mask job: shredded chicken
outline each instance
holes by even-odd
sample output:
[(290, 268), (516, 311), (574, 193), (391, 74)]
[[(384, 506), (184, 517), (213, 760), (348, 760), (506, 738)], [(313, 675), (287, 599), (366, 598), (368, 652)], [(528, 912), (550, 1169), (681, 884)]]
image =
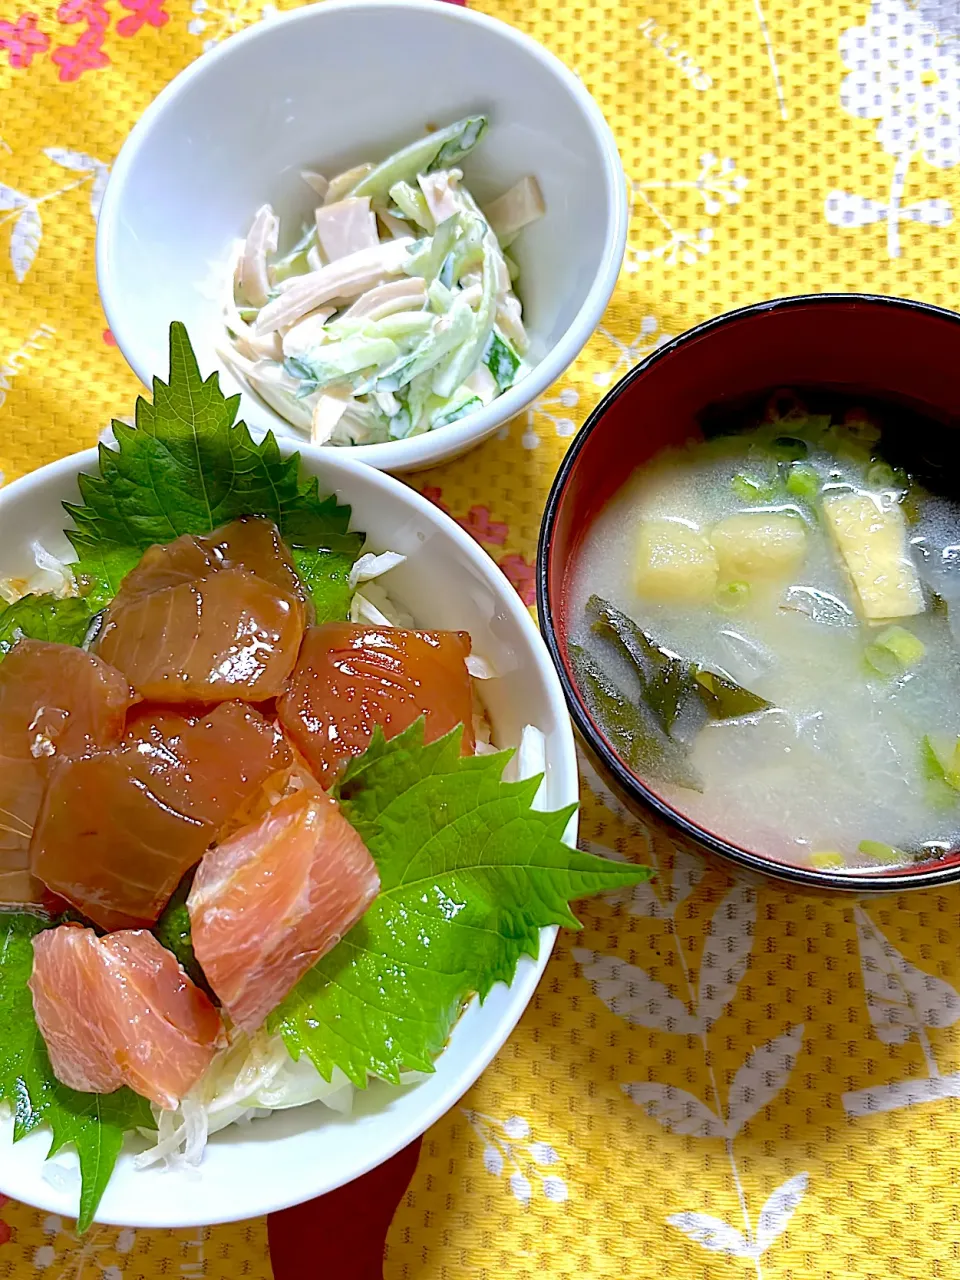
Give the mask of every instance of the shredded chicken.
[[(325, 341), (324, 325), (334, 312), (333, 308), (327, 307), (312, 311), (285, 330), (282, 339), (282, 358), (302, 357)], [(279, 334), (273, 334), (274, 339), (279, 339)]]
[(426, 296), (426, 286), (422, 278), (410, 277), (379, 285), (364, 294), (343, 313), (343, 319), (354, 319), (363, 318), (378, 320), (388, 315), (407, 310), (423, 302)]
[(364, 249), (296, 279), (284, 293), (260, 311), (254, 326), (257, 333), (267, 333), (292, 323), (310, 311), (335, 298), (350, 299), (357, 297), (389, 277), (401, 274), (407, 255), (407, 246), (412, 242), (410, 237)]
[(484, 214), (464, 182), (460, 162), (486, 134), (486, 117), (470, 116), (416, 138), (378, 164), (359, 164), (331, 178), (309, 167), (300, 175), (314, 196), (312, 219), (297, 229), (288, 249), (279, 256), (277, 218), (268, 204), (259, 209), (246, 240), (237, 242), (223, 317), (230, 344), (224, 356), (232, 371), (284, 418), (319, 443), (354, 445), (398, 440), (444, 427), (489, 405), (529, 372), (524, 356), (529, 346), (514, 282), (520, 270), (506, 258), (490, 219), (510, 237), (544, 211), (536, 179), (521, 180)]
[(257, 212), (245, 242), (238, 270), (238, 287), (251, 306), (262, 307), (268, 302), (270, 286), (267, 268), (267, 255), (276, 252), (278, 244), (279, 220), (270, 205), (263, 205)]
[(319, 396), (313, 409), (311, 427), (311, 439), (314, 444), (321, 445), (326, 444), (329, 440), (349, 406), (349, 393), (339, 396), (332, 394), (329, 390)]

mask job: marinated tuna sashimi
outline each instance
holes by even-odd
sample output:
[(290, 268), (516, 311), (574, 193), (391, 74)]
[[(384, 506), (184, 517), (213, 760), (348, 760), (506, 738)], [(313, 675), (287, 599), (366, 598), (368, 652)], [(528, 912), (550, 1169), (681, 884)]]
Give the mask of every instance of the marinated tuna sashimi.
[(40, 903), (43, 889), (28, 872), (30, 840), (50, 771), (61, 757), (82, 755), (118, 743), (123, 732), (125, 713), (136, 699), (125, 677), (98, 658), (72, 646), (21, 639), (0, 665), (0, 904)]
[(228, 700), (263, 701), (279, 695), (296, 661), (306, 619), (306, 601), (289, 556), (272, 522), (255, 518), (233, 522), (203, 539), (186, 535), (167, 545), (151, 547), (123, 581), (119, 592), (107, 611), (95, 646), (101, 657), (121, 670), (145, 698), (167, 703), (216, 702)]
[(174, 1109), (209, 1066), (222, 1038), (220, 1017), (210, 1000), (186, 975), (173, 955), (146, 930), (122, 931), (99, 939), (93, 930), (75, 925), (65, 925), (39, 933), (34, 939), (34, 965), (29, 984), (37, 1023), (46, 1043), (54, 1073), (62, 1083), (80, 1092), (111, 1093), (125, 1084), (163, 1109)]
[(225, 567), (242, 568), (292, 595), (303, 603), (308, 618), (312, 620), (312, 606), (296, 571), (289, 549), (281, 537), (278, 528), (272, 521), (259, 517), (242, 517), (219, 528), (200, 541), (213, 550)]
[(278, 708), (282, 725), (326, 788), (332, 785), (346, 760), (365, 751), (377, 725), (388, 739), (400, 733), (421, 716), (425, 716), (427, 742), (463, 724), (462, 754), (472, 754), (475, 748), (472, 690), (466, 661), (472, 646), (467, 632), (431, 631), (341, 623), (329, 623), (306, 630), (298, 662)]
[(197, 872), (188, 901), (194, 951), (211, 986), (237, 1026), (248, 1032), (254, 1031), (300, 979), (356, 923), (380, 889), (377, 868), (359, 835), (342, 815), (336, 802), (313, 785), (302, 788), (276, 803), (261, 820), (234, 833), (228, 840), (207, 852)]
[(135, 715), (121, 743), (114, 749), (60, 762), (53, 771), (36, 824), (31, 849), (31, 870), (50, 888), (104, 928), (115, 929), (154, 923), (186, 870), (197, 863), (232, 815), (250, 801), (268, 777), (290, 763), (290, 751), (277, 729), (253, 709), (237, 702), (221, 704), (206, 716), (185, 716), (171, 709), (147, 709)]

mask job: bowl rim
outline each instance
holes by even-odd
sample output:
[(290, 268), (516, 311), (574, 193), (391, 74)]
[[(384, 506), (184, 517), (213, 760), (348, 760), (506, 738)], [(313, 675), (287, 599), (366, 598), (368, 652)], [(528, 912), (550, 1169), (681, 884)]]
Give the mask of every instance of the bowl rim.
[[(513, 43), (548, 70), (574, 100), (594, 136), (603, 161), (606, 225), (601, 263), (575, 316), (557, 341), (523, 379), (485, 407), (439, 430), (402, 440), (359, 446), (339, 446), (329, 450), (341, 456), (357, 458), (378, 469), (401, 470), (425, 467), (466, 451), (526, 408), (565, 372), (586, 344), (601, 319), (618, 280), (625, 251), (629, 219), (627, 183), (616, 140), (599, 106), (576, 74), (542, 44), (504, 21), (453, 3), (439, 3), (435, 0), (327, 0), (284, 12), (234, 34), (181, 70), (148, 105), (124, 140), (111, 170), (97, 224), (95, 254), (98, 289), (107, 323), (125, 360), (146, 388), (151, 386), (154, 371), (150, 357), (141, 349), (140, 327), (125, 302), (126, 290), (114, 258), (113, 243), (120, 226), (130, 171), (164, 111), (193, 84), (238, 50), (281, 26), (321, 22), (344, 11), (398, 9), (415, 10), (439, 21), (483, 29)], [(281, 418), (230, 373), (258, 413), (248, 415), (254, 433), (276, 428)], [(292, 440), (312, 448), (325, 448), (298, 436), (296, 427), (284, 422)]]
[(593, 720), (567, 670), (558, 640), (549, 582), (554, 530), (577, 459), (591, 436), (614, 403), (654, 365), (717, 330), (763, 314), (806, 307), (884, 307), (925, 314), (960, 326), (960, 313), (913, 299), (863, 293), (817, 293), (785, 296), (749, 304), (708, 319), (663, 343), (625, 374), (596, 404), (565, 454), (550, 489), (540, 528), (535, 579), (541, 632), (556, 666), (570, 714), (582, 739), (628, 799), (648, 808), (696, 844), (750, 871), (812, 889), (867, 894), (930, 888), (960, 881), (960, 863), (930, 867), (922, 871), (895, 870), (886, 874), (823, 870), (784, 863), (744, 849), (706, 829), (669, 805), (626, 767)]
[[(511, 583), (484, 549), (443, 511), (398, 478), (332, 451), (320, 457), (317, 450), (301, 459), (306, 469), (335, 493), (344, 477), (370, 487), (373, 502), (378, 492), (389, 491), (436, 527), (487, 580), (501, 613), (508, 615), (528, 642), (550, 708), (557, 724), (557, 740), (550, 766), (559, 780), (558, 809), (579, 799), (579, 775), (576, 746), (562, 686), (536, 624)], [(393, 1121), (382, 1152), (346, 1177), (325, 1177), (322, 1165), (306, 1170), (304, 1191), (293, 1197), (265, 1198), (254, 1214), (269, 1214), (310, 1200), (364, 1176), (409, 1145), (447, 1113), (474, 1084), (513, 1033), (529, 1005), (551, 957), (559, 929), (551, 925), (541, 929), (538, 956), (521, 965), (507, 990), (509, 1002), (502, 1012), (494, 1033), (481, 1043), (480, 1051), (471, 1057), (469, 1068), (452, 1076), (434, 1099), (400, 1125)], [(96, 471), (99, 446), (60, 458), (22, 476), (0, 489), (0, 514), (11, 499), (76, 477), (83, 471)], [(246, 1203), (235, 1213), (212, 1216), (200, 1212), (174, 1219), (146, 1213), (139, 1217), (98, 1211), (95, 1221), (109, 1225), (157, 1228), (187, 1228), (248, 1219), (252, 1214)], [(43, 1194), (31, 1195), (30, 1202), (46, 1212), (71, 1213), (64, 1206), (64, 1194), (40, 1179)], [(0, 1190), (20, 1199), (23, 1193), (4, 1172), (4, 1153), (9, 1149), (5, 1140), (0, 1140)], [(300, 452), (293, 440), (276, 440), (284, 457)], [(579, 809), (573, 815), (565, 837), (575, 847)], [(456, 1036), (463, 1014), (450, 1033)]]

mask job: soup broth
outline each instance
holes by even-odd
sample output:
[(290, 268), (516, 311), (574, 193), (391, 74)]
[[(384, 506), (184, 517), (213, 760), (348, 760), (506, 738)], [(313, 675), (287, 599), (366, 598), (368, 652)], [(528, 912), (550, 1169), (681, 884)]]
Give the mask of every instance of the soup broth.
[(571, 584), (571, 658), (590, 711), (629, 765), (673, 807), (722, 839), (798, 865), (873, 869), (933, 857), (960, 843), (960, 682), (956, 681), (960, 609), (960, 505), (936, 490), (940, 460), (929, 453), (915, 459), (929, 484), (890, 464), (934, 436), (928, 426), (905, 432), (904, 416), (891, 407), (806, 406), (778, 399), (739, 419), (739, 428), (659, 454), (629, 480), (595, 520), (582, 545)]

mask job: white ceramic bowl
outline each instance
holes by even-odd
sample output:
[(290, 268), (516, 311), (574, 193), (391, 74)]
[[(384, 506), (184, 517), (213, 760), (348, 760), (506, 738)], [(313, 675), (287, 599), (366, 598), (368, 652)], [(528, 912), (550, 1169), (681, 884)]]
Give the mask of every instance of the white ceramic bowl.
[[(513, 986), (496, 985), (482, 1006), (473, 1001), (457, 1025), (432, 1077), (401, 1089), (378, 1083), (356, 1096), (355, 1115), (345, 1120), (319, 1104), (274, 1114), (247, 1127), (229, 1129), (211, 1139), (198, 1178), (154, 1170), (136, 1171), (129, 1153), (122, 1155), (102, 1202), (97, 1220), (126, 1226), (181, 1227), (248, 1218), (312, 1198), (362, 1175), (414, 1140), (460, 1098), (499, 1050), (529, 1002), (550, 954), (556, 930), (543, 930), (538, 961), (522, 959)], [(331, 451), (304, 463), (320, 480), (321, 491), (334, 492), (353, 508), (353, 527), (364, 530), (376, 548), (398, 550), (409, 558), (384, 581), (392, 597), (424, 626), (470, 630), (476, 651), (492, 663), (498, 675), (483, 686), (497, 744), (515, 747), (525, 724), (535, 724), (546, 734), (546, 807), (559, 808), (577, 800), (578, 782), (574, 742), (560, 684), (540, 635), (511, 585), (477, 544), (449, 518), (399, 481)], [(38, 538), (54, 555), (71, 558), (61, 502), (78, 500), (77, 472), (96, 472), (96, 452), (92, 450), (53, 463), (0, 490), (0, 576), (24, 576), (35, 570), (30, 541)], [(40, 1130), (11, 1147), (12, 1120), (0, 1123), (0, 1192), (56, 1213), (76, 1215), (76, 1192), (57, 1192), (41, 1174), (50, 1134)]]
[[(490, 132), (464, 165), (467, 181), (481, 202), (532, 172), (543, 189), (548, 213), (512, 247), (521, 269), (519, 287), (536, 367), (493, 404), (450, 426), (412, 439), (340, 450), (380, 469), (418, 469), (466, 452), (539, 396), (577, 356), (599, 321), (616, 282), (624, 250), (627, 222), (626, 186), (616, 146), (600, 110), (576, 76), (536, 42), (500, 21), (435, 0), (328, 0), (261, 23), (231, 38), (179, 74), (144, 113), (120, 151), (107, 187), (97, 236), (97, 275), (105, 314), (122, 353), (145, 385), (166, 363), (168, 323), (176, 318), (185, 322), (202, 367), (224, 367), (213, 349), (222, 339), (214, 282), (221, 279), (230, 243), (246, 234), (256, 208), (269, 199), (287, 226), (298, 228), (313, 206), (299, 170), (312, 165), (330, 175), (364, 159), (378, 159), (421, 134), (428, 122), (444, 124), (481, 111), (491, 116)], [(252, 428), (302, 436), (225, 370), (224, 386), (244, 392), (241, 414)]]

